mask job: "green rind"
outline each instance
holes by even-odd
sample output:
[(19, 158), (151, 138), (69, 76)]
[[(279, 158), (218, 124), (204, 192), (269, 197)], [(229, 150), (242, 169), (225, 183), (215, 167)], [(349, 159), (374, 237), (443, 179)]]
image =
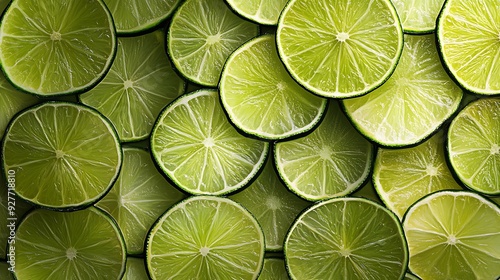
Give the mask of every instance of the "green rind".
[(266, 140), (280, 140), (300, 135), (308, 132), (315, 128), (320, 121), (327, 105), (327, 100), (314, 95), (304, 89), (291, 78), (281, 62), (276, 50), (274, 35), (262, 35), (249, 41), (233, 52), (227, 60), (222, 72), (219, 87), (222, 104), (231, 122), (245, 133)]
[[(435, 31), (436, 20), (445, 0), (392, 0), (393, 3), (398, 13), (405, 33), (414, 34), (429, 34)], [(420, 13), (415, 12), (416, 10)]]
[[(300, 215), (290, 229), (285, 240), (284, 252), (286, 265), (290, 278), (295, 280), (304, 279), (378, 279), (382, 280), (389, 279), (403, 279), (408, 266), (408, 249), (402, 226), (395, 214), (377, 203), (365, 198), (357, 198), (343, 197), (330, 199), (314, 204)], [(373, 235), (377, 234), (381, 235), (381, 240), (373, 240), (364, 245), (359, 246), (364, 249), (371, 245), (378, 247), (368, 252), (369, 256), (362, 258), (367, 262), (373, 262), (371, 272), (365, 263), (360, 266), (353, 265), (352, 274), (337, 274), (335, 269), (339, 269), (328, 256), (342, 258), (342, 253), (347, 253), (351, 257), (344, 257), (352, 263), (356, 249), (344, 248), (330, 248), (333, 243), (350, 246), (344, 239), (351, 238), (357, 241), (367, 235)], [(300, 227), (307, 228), (311, 233), (305, 233), (304, 240), (295, 242), (297, 246), (308, 247), (296, 256), (301, 262), (291, 263), (290, 243), (294, 233)], [(359, 220), (352, 219), (346, 223), (346, 211), (347, 203), (353, 204), (357, 203), (370, 205), (364, 209), (365, 213), (359, 213)], [(391, 253), (386, 247), (388, 238), (399, 237), (398, 244), (394, 253), (403, 253), (394, 260), (389, 259)], [(336, 203), (344, 203), (344, 208), (335, 212), (325, 210), (329, 218), (323, 217), (317, 212), (319, 208), (328, 207)], [(380, 227), (378, 223), (372, 223), (377, 216), (377, 211), (381, 211), (387, 220), (377, 222), (383, 223), (385, 227)], [(395, 232), (389, 236), (382, 232), (389, 228), (388, 219), (393, 223)], [(324, 228), (325, 224), (331, 227), (342, 227), (339, 232), (332, 232)], [(309, 219), (317, 224), (307, 225), (305, 220), (309, 216), (315, 216)], [(398, 268), (389, 268), (388, 264), (380, 265), (385, 262), (391, 264), (397, 263)], [(355, 222), (362, 223), (365, 228), (356, 227)], [(343, 221), (339, 222), (334, 214), (338, 214)], [(366, 223), (366, 219), (371, 216), (373, 221)], [(309, 242), (314, 238), (318, 242)], [(313, 255), (309, 260), (307, 254)], [(343, 226), (351, 226), (348, 230)], [(325, 254), (321, 254), (321, 250), (325, 251)], [(295, 265), (300, 265), (300, 267), (294, 268)], [(386, 260), (380, 259), (387, 256)], [(348, 269), (344, 265), (342, 269)], [(374, 271), (378, 269), (386, 271)], [(342, 235), (339, 239), (338, 235)]]
[[(117, 134), (110, 122), (97, 111), (87, 106), (66, 102), (55, 102), (49, 101), (21, 111), (10, 123), (2, 143), (2, 167), (5, 175), (9, 170), (15, 168), (8, 161), (14, 160), (18, 161), (16, 175), (16, 194), (27, 201), (47, 209), (69, 211), (85, 208), (101, 198), (109, 191), (119, 174), (122, 162), (122, 154)], [(109, 176), (107, 186), (103, 187), (91, 197), (81, 198), (73, 198), (74, 201), (65, 203), (64, 201), (55, 203), (56, 199), (68, 198), (68, 193), (63, 195), (64, 189), (69, 185), (61, 181), (74, 179), (82, 184), (81, 178), (72, 177), (66, 172), (55, 172), (44, 167), (39, 168), (40, 176), (45, 179), (40, 182), (39, 177), (32, 179), (33, 172), (25, 168), (18, 168), (24, 165), (37, 164), (44, 161), (57, 160), (56, 153), (53, 149), (54, 144), (65, 146), (67, 141), (63, 143), (59, 142), (63, 137), (75, 137), (75, 133), (82, 137), (90, 137), (89, 132), (75, 131), (75, 123), (62, 123), (67, 118), (59, 117), (60, 122), (47, 123), (45, 126), (42, 121), (36, 117), (38, 127), (30, 127), (30, 129), (37, 129), (36, 133), (42, 133), (41, 138), (31, 138), (27, 141), (16, 140), (17, 149), (22, 149), (24, 153), (29, 152), (28, 154), (31, 158), (25, 156), (21, 157), (17, 153), (13, 154), (10, 148), (11, 143), (16, 143), (10, 140), (11, 134), (22, 128), (16, 128), (18, 122), (30, 114), (34, 114), (39, 110), (47, 107), (67, 107), (79, 110), (76, 119), (82, 111), (86, 111), (92, 119), (94, 129), (99, 125), (106, 128), (106, 134), (93, 135), (94, 138), (88, 138), (77, 146), (79, 153), (85, 153), (88, 149), (97, 147), (89, 144), (102, 136), (107, 136), (109, 141), (114, 142), (116, 151), (116, 166), (111, 170), (103, 167), (94, 170), (92, 174), (84, 172), (84, 165), (76, 169), (72, 166), (68, 172), (87, 176), (86, 180), (95, 179), (99, 176)], [(102, 165), (106, 163), (84, 158), (88, 166)], [(48, 196), (43, 202), (36, 198), (41, 194)], [(22, 185), (27, 185), (35, 185), (35, 187), (22, 190)], [(43, 183), (48, 184), (50, 189), (41, 189)], [(53, 182), (49, 176), (60, 176)], [(24, 193), (38, 190), (36, 195)], [(45, 131), (50, 125), (53, 129), (49, 132)], [(27, 131), (21, 130), (20, 135), (28, 133)], [(66, 126), (60, 132), (58, 126)], [(88, 148), (80, 150), (85, 144)], [(69, 191), (78, 192), (75, 188)], [(110, 173), (115, 174), (109, 178)], [(61, 168), (65, 166), (58, 164)], [(98, 157), (103, 155), (93, 155)]]
[[(16, 232), (16, 266), (15, 273), (16, 279), (49, 279), (53, 280), (80, 279), (92, 279), (101, 280), (121, 279), (125, 271), (126, 254), (124, 241), (120, 231), (114, 220), (104, 212), (94, 207), (90, 207), (81, 211), (69, 212), (58, 212), (41, 209), (36, 209), (28, 213), (21, 222)], [(64, 275), (57, 273), (66, 260), (73, 262), (68, 257), (77, 258), (85, 269), (79, 270), (75, 264), (66, 264), (73, 271), (66, 270)], [(115, 244), (111, 246), (105, 246), (110, 241)], [(114, 234), (115, 240), (111, 239), (111, 234)], [(75, 253), (71, 248), (76, 249)]]
[[(146, 263), (149, 276), (153, 279), (163, 279), (167, 276), (171, 278), (176, 277), (187, 279), (257, 279), (263, 266), (265, 249), (264, 234), (258, 222), (252, 214), (238, 203), (226, 198), (214, 196), (192, 196), (175, 205), (165, 212), (152, 227), (148, 235), (146, 247)], [(184, 270), (188, 270), (188, 274), (197, 269), (193, 266), (194, 258), (203, 257), (201, 249), (207, 247), (211, 239), (212, 245), (218, 242), (228, 243), (218, 250), (230, 249), (239, 248), (234, 251), (239, 255), (244, 247), (255, 242), (260, 243), (258, 251), (252, 254), (259, 257), (257, 262), (250, 261), (255, 269), (251, 271), (245, 268), (249, 260), (241, 257), (238, 258), (239, 264), (229, 262), (230, 267), (220, 271), (216, 270), (228, 261), (229, 254), (225, 257), (220, 258), (217, 265), (205, 271), (214, 275), (199, 275), (200, 271), (209, 263), (207, 259), (199, 268), (197, 276), (188, 275), (178, 276)], [(179, 257), (171, 259), (176, 262), (168, 265), (154, 266), (153, 261), (153, 252), (154, 238), (161, 233), (169, 234), (171, 238), (157, 241), (171, 247), (161, 251), (164, 257), (175, 256), (175, 250), (180, 250), (180, 257), (191, 256), (192, 260), (183, 265)], [(215, 203), (219, 206), (225, 204), (244, 215), (252, 225), (245, 228), (239, 228), (240, 232), (235, 240), (223, 240), (230, 234), (234, 234), (238, 229), (238, 223), (244, 220), (228, 213), (223, 213), (212, 205), (205, 205), (197, 211), (195, 215), (188, 214), (187, 209), (201, 203)], [(243, 241), (243, 246), (234, 246), (238, 244), (238, 238), (246, 239), (247, 235), (253, 232), (259, 236), (253, 241)], [(172, 270), (172, 274), (164, 275), (157, 275), (161, 269)], [(186, 221), (172, 221), (171, 216), (179, 215)], [(218, 247), (210, 248), (205, 256), (210, 256), (210, 252)], [(174, 235), (180, 242), (171, 242)], [(163, 225), (167, 222), (172, 223), (169, 227)], [(225, 215), (224, 220), (217, 216)], [(213, 227), (214, 221), (220, 224)], [(184, 214), (177, 214), (180, 210)], [(203, 234), (208, 236), (201, 238)], [(207, 230), (202, 228), (208, 226)], [(189, 228), (186, 232), (185, 226)], [(177, 269), (172, 267), (176, 265)]]

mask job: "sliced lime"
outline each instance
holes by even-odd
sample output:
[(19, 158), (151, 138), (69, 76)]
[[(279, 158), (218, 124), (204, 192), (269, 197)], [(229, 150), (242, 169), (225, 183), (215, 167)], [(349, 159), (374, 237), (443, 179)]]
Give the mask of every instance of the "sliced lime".
[(454, 118), (449, 128), (447, 145), (449, 158), (452, 167), (460, 180), (469, 188), (490, 195), (496, 195), (500, 194), (500, 114), (500, 98), (491, 98), (489, 99), (480, 99), (469, 104)]
[(219, 86), (222, 103), (232, 123), (245, 132), (264, 139), (282, 139), (309, 131), (319, 122), (327, 103), (326, 99), (314, 95), (304, 89), (293, 80), (283, 66), (277, 54), (274, 35), (263, 35), (252, 40), (238, 49), (229, 57), (223, 70)]
[(143, 254), (145, 239), (148, 231), (159, 216), (175, 203), (181, 200), (184, 196), (181, 192), (169, 184), (166, 180), (157, 170), (148, 152), (135, 148), (123, 148), (123, 164), (121, 172), (116, 182), (108, 194), (95, 205), (111, 214), (118, 224), (124, 236), (127, 250), (127, 254)]
[(383, 203), (380, 199), (371, 180), (369, 180), (366, 184), (355, 191), (351, 196), (356, 197), (366, 198), (378, 203), (383, 204)]
[(236, 12), (240, 15), (248, 19), (261, 24), (270, 25), (276, 25), (279, 17), (288, 0), (275, 0), (271, 1), (265, 0), (225, 0), (231, 7)]
[(135, 0), (104, 0), (104, 1), (112, 14), (118, 35), (127, 35), (136, 34), (140, 32), (146, 32), (157, 26), (162, 22), (169, 17), (181, 1), (179, 0), (149, 0), (145, 1)]
[(65, 209), (85, 207), (103, 196), (117, 177), (121, 166), (122, 156), (117, 135), (111, 124), (96, 111), (85, 106), (71, 103), (57, 102), (47, 102), (37, 106), (29, 108), (17, 116), (10, 124), (4, 138), (2, 156), (2, 161), (5, 172), (11, 170), (16, 172), (16, 194), (25, 199), (40, 206), (59, 209)]
[(341, 110), (337, 101), (331, 100), (326, 115), (320, 125), (311, 134), (289, 141), (275, 143), (275, 160), (278, 172), (285, 183), (293, 192), (306, 199), (312, 201), (347, 195), (362, 185), (369, 174), (371, 167), (373, 155), (373, 147), (349, 122)]
[(461, 90), (449, 77), (441, 64), (435, 46), (434, 35), (418, 36), (406, 35), (403, 54), (396, 70), (389, 80), (379, 88), (367, 95), (343, 101), (346, 112), (358, 129), (368, 138), (384, 146), (396, 147), (414, 145), (421, 142), (439, 128), (458, 108), (463, 94)]
[(288, 271), (292, 279), (401, 279), (407, 270), (408, 253), (402, 227), (397, 217), (391, 212), (379, 204), (363, 198), (334, 198), (316, 204), (303, 213), (292, 226), (285, 242), (284, 252)]
[(14, 276), (13, 275), (9, 270), (10, 269), (12, 269), (10, 265), (6, 262), (2, 261), (0, 261), (0, 279), (9, 280), (14, 280)]
[(122, 280), (149, 280), (149, 278), (146, 270), (145, 263), (144, 259), (140, 258), (132, 257), (127, 257), (126, 264), (126, 270), (124, 275), (123, 276)]
[(309, 90), (326, 97), (344, 98), (362, 95), (376, 88), (386, 81), (394, 70), (399, 59), (403, 46), (403, 33), (397, 13), (390, 0), (357, 1), (345, 0), (328, 1), (320, 0), (291, 0), (284, 9), (278, 22), (277, 39), (278, 51), (286, 67), (297, 81)]
[(3, 15), (0, 28), (0, 58), (3, 70), (8, 78), (17, 88), (43, 96), (65, 94), (83, 91), (97, 84), (104, 76), (112, 64), (116, 51), (116, 43), (115, 30), (112, 18), (104, 3), (100, 0), (73, 1), (59, 0), (44, 0), (43, 4), (35, 5), (29, 0), (14, 0)]
[(184, 82), (175, 72), (164, 51), (164, 34), (160, 30), (143, 36), (119, 38), (117, 56), (110, 70), (104, 79), (94, 88), (88, 92), (80, 95), (80, 100), (85, 104), (95, 108), (111, 120), (117, 130), (122, 141), (137, 141), (148, 137), (154, 123), (162, 108), (184, 92)]
[(16, 234), (16, 260), (15, 275), (17, 279), (27, 279), (36, 280), (49, 279), (53, 280), (82, 279), (108, 280), (121, 279), (125, 269), (126, 254), (123, 239), (119, 230), (111, 217), (93, 207), (84, 210), (71, 212), (58, 212), (41, 209), (37, 209), (29, 213), (19, 225)]
[(301, 199), (289, 191), (281, 182), (274, 168), (273, 159), (268, 159), (263, 171), (251, 185), (240, 192), (229, 197), (233, 200), (241, 204), (255, 216), (263, 229), (266, 241), (266, 250), (282, 250), (285, 235), (291, 225), (299, 213), (311, 204)]
[(194, 194), (207, 194), (218, 195), (230, 193), (246, 185), (258, 172), (266, 159), (269, 143), (245, 137), (237, 132), (235, 128), (229, 123), (220, 104), (219, 96), (217, 90), (200, 90), (182, 96), (168, 106), (160, 115), (153, 129), (151, 140), (151, 150), (154, 158), (163, 172), (181, 188), (187, 192)]
[(414, 275), (410, 273), (406, 273), (404, 278), (402, 279), (407, 280), (420, 280), (420, 278), (419, 278)]
[(436, 135), (416, 147), (400, 149), (389, 149), (379, 148), (374, 165), (373, 180), (376, 190), (384, 202), (387, 207), (391, 210), (401, 219), (409, 207), (415, 202), (426, 195), (444, 189), (462, 189), (460, 185), (456, 182), (446, 162), (446, 158), (444, 148), (444, 133), (440, 130)]
[(261, 272), (258, 278), (258, 280), (287, 280), (289, 279), (285, 264), (283, 259), (273, 258), (265, 258), (264, 260), (264, 264)]
[(460, 85), (471, 92), (487, 95), (500, 94), (500, 54), (500, 14), (497, 0), (472, 0), (468, 1), (456, 0), (447, 0), (444, 5), (438, 17), (436, 31), (439, 49), (445, 66)]
[(256, 279), (262, 267), (264, 256), (264, 235), (256, 219), (243, 207), (229, 199), (218, 197), (194, 196), (185, 200), (168, 210), (153, 227), (148, 238), (146, 254), (147, 266), (150, 276), (155, 279)]
[(408, 33), (421, 34), (434, 32), (437, 18), (440, 11), (445, 0), (392, 0), (400, 18), (404, 31)]
[(173, 16), (168, 35), (168, 52), (174, 64), (181, 74), (191, 81), (206, 86), (217, 86), (224, 63), (231, 53), (244, 43), (258, 34), (258, 26), (239, 17), (231, 11), (223, 0), (186, 0), (179, 8)]
[(0, 119), (0, 140), (3, 136), (9, 122), (15, 114), (24, 109), (39, 102), (39, 99), (32, 95), (25, 93), (23, 93), (14, 88), (6, 79), (2, 73), (0, 73), (0, 112), (1, 110)]
[(500, 274), (500, 217), (500, 210), (499, 206), (472, 192), (460, 191), (441, 191), (432, 194), (420, 200), (410, 208), (405, 216), (403, 224), (409, 247), (410, 257), (409, 269), (422, 279), (497, 279)]

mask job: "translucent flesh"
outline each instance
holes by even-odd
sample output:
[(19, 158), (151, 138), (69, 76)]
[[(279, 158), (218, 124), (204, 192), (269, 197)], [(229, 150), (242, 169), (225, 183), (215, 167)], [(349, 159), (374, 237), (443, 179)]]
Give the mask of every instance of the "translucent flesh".
[(357, 1), (343, 0), (335, 1), (321, 0), (292, 0), (287, 4), (278, 23), (277, 40), (279, 53), (286, 67), (297, 81), (308, 89), (323, 96), (342, 98), (362, 95), (382, 84), (392, 73), (401, 53), (403, 39), (401, 26), (395, 10), (390, 1), (384, 0)]
[(418, 36), (406, 35), (403, 53), (396, 69), (390, 79), (379, 88), (364, 96), (342, 101), (348, 115), (361, 132), (370, 139), (385, 146), (405, 146), (419, 143), (433, 132), (458, 109), (462, 95), (462, 91), (450, 78), (444, 69), (435, 48), (434, 35)]
[(144, 259), (132, 257), (127, 257), (126, 264), (126, 270), (122, 280), (149, 280), (146, 269)]
[(340, 108), (337, 101), (332, 100), (329, 104), (326, 115), (322, 122), (312, 133), (300, 138), (284, 142), (278, 142), (275, 147), (275, 159), (277, 168), (286, 185), (294, 192), (308, 200), (320, 200), (349, 194), (361, 185), (367, 177), (371, 167), (373, 147), (349, 122)]
[(497, 0), (475, 0), (467, 1), (451, 0), (446, 2), (442, 11), (437, 28), (437, 35), (444, 63), (458, 82), (470, 91), (485, 95), (496, 94), (500, 94), (500, 76), (496, 73), (500, 72), (500, 13)]
[(150, 0), (146, 1), (132, 0), (104, 0), (113, 17), (116, 28), (118, 34), (128, 34), (140, 32), (144, 30), (152, 28), (160, 24), (164, 20), (169, 17), (181, 1), (179, 0)]
[(341, 198), (328, 200), (315, 205), (301, 215), (292, 227), (285, 242), (285, 258), (291, 278), (298, 279), (400, 279), (406, 271), (407, 259), (407, 250), (401, 227), (396, 216), (378, 204), (365, 199), (355, 198)]
[(410, 255), (410, 262), (409, 267), (413, 273), (423, 279), (495, 279), (500, 273), (500, 268), (498, 264), (500, 260), (500, 208), (496, 205), (485, 200), (477, 194), (462, 191), (458, 192), (443, 191), (429, 196), (418, 202), (409, 209), (403, 224), (408, 242)]
[(97, 0), (78, 1), (48, 0), (39, 5), (33, 5), (32, 1), (24, 0), (12, 1), (3, 17), (0, 32), (0, 57), (3, 69), (10, 80), (21, 89), (41, 95), (55, 95), (83, 90), (95, 84), (107, 71), (114, 57), (116, 41), (113, 22), (109, 13), (102, 2)]
[(264, 264), (261, 272), (258, 278), (258, 280), (289, 280), (289, 277), (287, 271), (285, 267), (285, 264), (283, 259), (271, 258), (267, 258), (265, 259), (264, 260)]
[(266, 35), (257, 38), (249, 42), (232, 54), (224, 68), (220, 84), (221, 100), (232, 122), (242, 130), (266, 139), (280, 139), (311, 130), (319, 120), (326, 107), (326, 99), (314, 95), (307, 91), (294, 81), (282, 65), (276, 50), (274, 36)]
[(396, 214), (401, 219), (408, 208), (415, 202), (426, 195), (444, 189), (461, 189), (460, 185), (456, 182), (446, 163), (444, 147), (445, 143), (444, 134), (441, 130), (440, 132), (420, 145), (411, 148), (395, 149), (391, 149), (379, 148), (374, 167), (373, 180), (376, 187), (377, 191), (382, 198), (386, 206)]
[(274, 169), (272, 159), (269, 159), (266, 164), (262, 172), (253, 183), (242, 191), (229, 197), (233, 200), (240, 203), (254, 215), (263, 229), (266, 241), (266, 250), (282, 250), (285, 236), (289, 228), (299, 213), (309, 205), (309, 203), (301, 199), (289, 191), (281, 182)]
[(168, 51), (175, 65), (179, 72), (193, 82), (207, 86), (217, 86), (224, 63), (231, 53), (244, 43), (258, 34), (258, 25), (254, 24), (239, 17), (230, 10), (224, 0), (188, 0), (181, 5), (172, 19), (168, 35)]
[(110, 70), (106, 76), (96, 87), (80, 96), (82, 102), (97, 109), (112, 121), (122, 141), (133, 141), (147, 138), (162, 108), (184, 92), (184, 82), (175, 72), (165, 53), (163, 42), (163, 34), (159, 31), (136, 37), (122, 37), (118, 39), (118, 45), (117, 56)]
[(355, 197), (359, 197), (366, 198), (378, 203), (383, 204), (383, 203), (380, 199), (373, 185), (372, 180), (368, 180), (368, 182), (363, 186), (362, 186), (354, 192), (351, 196)]
[(125, 269), (125, 251), (123, 241), (119, 230), (110, 217), (92, 207), (83, 210), (71, 212), (60, 212), (38, 209), (30, 212), (20, 224), (16, 236), (16, 263), (15, 274), (17, 279), (49, 279), (53, 280), (80, 279), (90, 279), (103, 280), (120, 279)]
[(242, 187), (254, 177), (263, 164), (267, 154), (268, 143), (242, 136), (228, 121), (219, 102), (218, 92), (214, 90), (201, 90), (181, 97), (174, 102), (161, 114), (152, 134), (151, 145), (152, 152), (161, 169), (181, 188), (193, 194), (212, 194), (216, 195), (232, 192)]
[(184, 195), (178, 190), (167, 182), (165, 178), (158, 172), (147, 151), (134, 148), (124, 148), (123, 153), (123, 165), (119, 177), (109, 193), (96, 204), (96, 206), (103, 209), (115, 218), (124, 236), (128, 254), (142, 254), (145, 240), (147, 233), (153, 224), (170, 206), (184, 198)]
[(226, 198), (196, 196), (187, 199), (171, 209), (162, 216), (151, 232), (148, 242), (147, 256), (148, 270), (153, 279), (167, 279), (165, 277), (183, 279), (255, 279), (260, 271), (262, 266), (264, 254), (264, 236), (257, 222), (250, 213), (239, 205)]
[(3, 149), (3, 161), (5, 170), (12, 169), (16, 171), (16, 192), (19, 196), (39, 205), (56, 208), (76, 207), (88, 204), (102, 196), (108, 189), (117, 176), (120, 168), (122, 159), (117, 137), (110, 123), (101, 116), (84, 106), (68, 103), (46, 103), (22, 113), (11, 124), (5, 137)]
[(228, 4), (238, 13), (247, 18), (261, 24), (276, 25), (278, 21), (279, 16), (284, 7), (288, 1), (286, 0), (275, 0), (271, 1), (261, 0), (227, 0)]
[(429, 33), (434, 32), (436, 20), (444, 2), (444, 0), (392, 0), (400, 18), (404, 31), (412, 33)]
[(490, 99), (481, 99), (475, 102), (471, 103), (455, 117), (448, 132), (448, 151), (450, 162), (453, 168), (461, 181), (468, 187), (480, 192), (487, 194), (500, 194), (500, 99), (496, 98)]

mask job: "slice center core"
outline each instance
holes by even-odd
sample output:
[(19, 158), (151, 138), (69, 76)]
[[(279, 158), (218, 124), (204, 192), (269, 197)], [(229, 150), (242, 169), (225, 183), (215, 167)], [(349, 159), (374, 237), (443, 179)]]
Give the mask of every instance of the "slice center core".
[(350, 38), (348, 33), (343, 32), (339, 32), (336, 36), (336, 39), (340, 42), (344, 42), (348, 39)]
[(210, 248), (206, 247), (201, 247), (199, 251), (202, 256), (207, 256), (210, 250)]
[(60, 33), (56, 31), (52, 31), (54, 32), (50, 35), (50, 39), (53, 41), (58, 41), (62, 40), (62, 37)]
[(275, 210), (279, 209), (281, 204), (278, 198), (273, 196), (269, 196), (266, 201), (266, 205), (267, 205), (269, 209), (274, 210)]
[(331, 158), (331, 154), (332, 152), (330, 148), (328, 147), (324, 147), (320, 150), (319, 155), (322, 159), (329, 159)]
[(447, 240), (447, 244), (451, 245), (455, 245), (458, 241), (456, 237), (452, 234), (450, 235), (449, 235)]
[(348, 257), (351, 255), (351, 250), (350, 250), (346, 248), (341, 248), (340, 251), (340, 253), (342, 256), (347, 258)]
[(65, 153), (61, 150), (56, 150), (55, 153), (57, 159), (60, 159), (64, 157), (65, 155)]
[(211, 35), (207, 37), (207, 41), (206, 39), (207, 44), (212, 45), (220, 42), (221, 40), (221, 34), (214, 34), (216, 35)]
[(75, 258), (76, 258), (77, 254), (77, 250), (75, 248), (71, 247), (66, 250), (66, 255), (67, 259), (72, 260)]
[(490, 150), (491, 155), (496, 155), (500, 154), (500, 146), (497, 144), (493, 144)]
[(123, 84), (124, 84), (124, 88), (127, 89), (132, 88), (134, 84), (134, 82), (130, 80), (125, 80)]
[(426, 172), (428, 176), (437, 176), (438, 174), (438, 168), (431, 165), (428, 165), (426, 169)]
[(204, 139), (203, 143), (205, 147), (209, 148), (214, 146), (215, 144), (214, 139), (212, 137), (208, 137)]

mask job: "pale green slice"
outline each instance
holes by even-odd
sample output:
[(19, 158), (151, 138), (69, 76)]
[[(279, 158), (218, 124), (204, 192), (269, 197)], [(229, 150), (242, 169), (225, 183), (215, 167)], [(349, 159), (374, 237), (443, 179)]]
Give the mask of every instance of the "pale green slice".
[(4, 134), (9, 122), (15, 114), (24, 109), (39, 102), (39, 99), (32, 95), (25, 93), (21, 92), (13, 87), (12, 84), (7, 81), (4, 75), (0, 73), (0, 135), (0, 140)]
[(156, 27), (169, 17), (181, 1), (179, 0), (149, 0), (145, 1), (137, 0), (104, 0), (112, 15), (118, 35), (133, 35), (142, 32), (146, 32)]
[(115, 30), (112, 17), (102, 0), (69, 1), (65, 0), (44, 0), (42, 4), (35, 5), (29, 0), (14, 0), (3, 15), (0, 28), (0, 59), (3, 70), (10, 81), (19, 89), (43, 96), (66, 94), (87, 90), (99, 82), (110, 68), (116, 52), (116, 41)]
[(416, 275), (423, 279), (497, 279), (500, 274), (500, 217), (500, 210), (499, 206), (472, 192), (460, 191), (441, 191), (432, 194), (415, 203), (408, 211), (404, 219), (403, 224), (409, 247), (410, 257), (409, 269)]
[[(16, 177), (12, 170), (6, 179), (2, 171), (0, 174), (0, 250), (0, 259), (5, 259), (10, 260), (11, 256), (15, 263), (15, 226), (23, 216), (32, 206), (17, 196), (14, 191), (16, 184)], [(1, 276), (0, 279), (4, 279)]]
[(184, 77), (193, 82), (204, 86), (217, 87), (223, 66), (229, 55), (241, 45), (250, 39), (258, 35), (258, 25), (242, 19), (229, 9), (224, 0), (187, 0), (177, 10), (172, 19), (168, 34), (168, 52), (175, 66)]
[(448, 131), (447, 148), (450, 163), (458, 178), (470, 189), (489, 195), (500, 195), (500, 98), (490, 98), (488, 99), (482, 99), (469, 103), (453, 120)]
[(185, 83), (176, 73), (166, 55), (164, 48), (164, 35), (162, 31), (158, 31), (144, 35), (133, 37), (122, 37), (118, 39), (118, 47), (117, 56), (110, 70), (104, 79), (94, 88), (88, 92), (80, 95), (80, 100), (85, 104), (95, 108), (112, 121), (122, 141), (135, 141), (144, 139), (148, 137), (153, 125), (161, 110), (164, 107), (184, 92)]
[(225, 0), (231, 7), (236, 12), (240, 15), (248, 19), (261, 24), (268, 25), (277, 25), (279, 17), (288, 0), (271, 0), (273, 1), (265, 0)]
[(392, 0), (400, 18), (403, 29), (406, 33), (418, 34), (431, 33), (435, 31), (436, 24), (436, 20), (445, 0)]
[(266, 241), (266, 250), (282, 250), (285, 236), (289, 228), (296, 218), (298, 214), (311, 204), (301, 199), (286, 188), (280, 180), (274, 169), (274, 164), (272, 158), (269, 158), (263, 170), (253, 183), (243, 190), (229, 197), (233, 200), (241, 204), (254, 215), (263, 229)]
[(14, 276), (12, 274), (9, 270), (9, 269), (13, 269), (9, 263), (2, 261), (0, 263), (0, 279), (7, 280), (14, 280)]
[(408, 255), (407, 246), (402, 227), (397, 217), (390, 211), (379, 204), (363, 198), (334, 198), (316, 204), (300, 215), (291, 228), (285, 242), (285, 259), (291, 279), (378, 279), (382, 280), (391, 279), (401, 279), (407, 270)]
[(371, 180), (368, 180), (365, 185), (360, 187), (355, 192), (351, 194), (351, 196), (356, 197), (366, 198), (373, 201), (378, 203), (383, 204), (375, 189)]
[(118, 224), (124, 236), (127, 252), (127, 254), (142, 254), (147, 233), (155, 221), (172, 205), (184, 198), (184, 194), (170, 184), (166, 180), (157, 170), (148, 152), (135, 148), (123, 148), (123, 164), (120, 175), (108, 194), (95, 205), (111, 214)]
[(497, 0), (471, 0), (467, 1), (457, 0), (447, 0), (444, 5), (438, 17), (436, 29), (436, 34), (438, 41), (438, 45), (443, 61), (449, 72), (460, 85), (466, 89), (477, 94), (490, 95), (500, 94), (500, 51), (500, 13)]
[(98, 280), (104, 280), (121, 279), (125, 269), (126, 253), (122, 236), (117, 226), (110, 216), (91, 206), (85, 210), (70, 212), (61, 212), (37, 209), (29, 213), (18, 226), (16, 237), (16, 264), (15, 273), (16, 279), (45, 280), (89, 279)]
[(240, 205), (227, 198), (208, 196), (193, 196), (181, 202), (167, 211), (153, 227), (148, 238), (146, 254), (147, 268), (152, 279), (256, 279), (263, 265), (264, 253), (264, 235), (256, 219), (245, 209)]
[(16, 172), (16, 195), (40, 206), (57, 209), (69, 209), (85, 207), (99, 199), (109, 190), (119, 173), (122, 161), (122, 154), (116, 133), (110, 122), (94, 110), (85, 106), (72, 103), (58, 102), (47, 102), (24, 111), (11, 122), (5, 135), (2, 150), (2, 162), (5, 172), (12, 170)]
[(273, 258), (265, 258), (264, 260), (264, 264), (261, 272), (258, 278), (260, 280), (287, 280), (289, 279), (284, 260), (283, 259)]
[(327, 100), (312, 94), (296, 83), (283, 66), (277, 53), (274, 35), (263, 35), (250, 41), (238, 49), (229, 57), (223, 70), (219, 86), (222, 104), (232, 123), (246, 133), (265, 139), (273, 140), (286, 138), (312, 130), (319, 121), (326, 107)]
[(434, 132), (458, 109), (463, 94), (461, 90), (449, 77), (441, 64), (435, 45), (434, 35), (419, 36), (411, 35), (405, 35), (404, 50), (397, 68), (391, 78), (379, 88), (367, 95), (343, 101), (346, 112), (360, 132), (368, 138), (384, 146), (398, 147), (413, 145), (420, 143)]
[(246, 186), (249, 181), (256, 176), (264, 163), (267, 156), (269, 144), (265, 142), (243, 136), (230, 124), (222, 108), (217, 91), (204, 89), (184, 95), (169, 105), (160, 115), (153, 129), (151, 137), (151, 152), (160, 169), (179, 187), (190, 194), (203, 194), (220, 195), (229, 193)]
[(377, 154), (374, 166), (373, 177), (373, 181), (377, 192), (384, 202), (385, 205), (391, 210), (401, 219), (409, 207), (415, 202), (426, 195), (444, 189), (462, 189), (460, 185), (456, 182), (446, 162), (444, 133), (441, 131), (428, 140), (415, 147), (398, 149), (391, 149), (379, 148)]
[(400, 57), (403, 46), (403, 33), (397, 13), (390, 0), (378, 0), (362, 1), (340, 0), (333, 1), (317, 0), (290, 0), (281, 14), (278, 24), (277, 35), (278, 50), (284, 64), (294, 78), (306, 88), (319, 95), (327, 97), (344, 98), (363, 95), (383, 84), (393, 72)]
[(127, 257), (126, 264), (126, 270), (124, 275), (123, 276), (122, 280), (148, 280), (151, 278), (149, 278), (147, 273), (144, 259), (140, 258), (132, 257)]
[(287, 141), (275, 143), (275, 161), (279, 174), (287, 186), (298, 195), (308, 200), (315, 201), (335, 197), (348, 195), (362, 185), (370, 173), (373, 156), (373, 145), (368, 141), (351, 125), (339, 106), (337, 101), (331, 100), (325, 117), (317, 128), (311, 133), (303, 137)]

